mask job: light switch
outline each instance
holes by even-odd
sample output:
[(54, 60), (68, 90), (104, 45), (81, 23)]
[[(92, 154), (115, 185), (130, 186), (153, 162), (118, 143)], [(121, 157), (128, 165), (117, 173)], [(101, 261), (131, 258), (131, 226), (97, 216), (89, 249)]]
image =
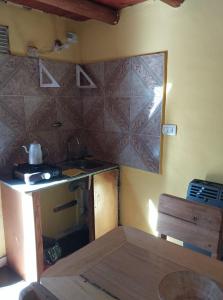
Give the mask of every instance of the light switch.
[(163, 135), (170, 136), (176, 136), (177, 132), (177, 125), (173, 124), (164, 124), (166, 125), (162, 125), (162, 131)]

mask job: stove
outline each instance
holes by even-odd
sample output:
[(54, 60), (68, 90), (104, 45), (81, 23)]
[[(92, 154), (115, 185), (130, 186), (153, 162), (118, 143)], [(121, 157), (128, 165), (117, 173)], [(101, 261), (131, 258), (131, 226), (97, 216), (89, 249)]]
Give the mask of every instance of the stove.
[(34, 184), (54, 179), (59, 177), (62, 176), (62, 170), (60, 167), (46, 164), (35, 165), (25, 164), (22, 164), (15, 166), (13, 170), (13, 177), (16, 178), (23, 180), (26, 184)]

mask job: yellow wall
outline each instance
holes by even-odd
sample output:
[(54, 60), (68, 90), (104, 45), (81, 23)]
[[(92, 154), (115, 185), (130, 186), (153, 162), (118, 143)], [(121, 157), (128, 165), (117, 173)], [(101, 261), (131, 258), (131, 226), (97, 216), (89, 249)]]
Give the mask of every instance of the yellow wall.
[[(4, 25), (9, 26), (10, 45), (11, 53), (18, 55), (26, 55), (27, 45), (32, 45), (43, 51), (47, 51), (52, 48), (55, 39), (59, 39), (65, 43), (66, 37), (66, 32), (70, 31), (77, 33), (80, 37), (80, 28), (79, 23), (71, 20), (34, 10), (31, 11), (17, 6), (0, 3), (0, 25)], [(79, 61), (80, 54), (79, 50), (80, 43), (78, 43), (58, 54), (56, 53), (44, 54), (41, 56), (53, 59), (75, 62)]]
[(119, 25), (112, 27), (98, 22), (90, 21), (83, 25), (81, 49), (81, 58), (83, 62), (87, 62), (111, 59), (120, 57), (166, 50), (168, 51), (168, 83), (171, 88), (167, 96), (165, 119), (166, 123), (178, 124), (178, 133), (176, 137), (164, 137), (163, 170), (161, 176), (127, 167), (122, 167), (121, 186), (121, 223), (135, 226), (149, 232), (154, 223), (156, 214), (154, 209), (157, 205), (159, 194), (163, 192), (170, 193), (180, 196), (185, 196), (189, 181), (195, 178), (205, 179), (223, 182), (223, 100), (222, 94), (223, 80), (223, 20), (222, 16), (223, 6), (223, 0), (186, 0), (179, 10), (172, 8), (159, 1), (149, 1), (124, 10)]

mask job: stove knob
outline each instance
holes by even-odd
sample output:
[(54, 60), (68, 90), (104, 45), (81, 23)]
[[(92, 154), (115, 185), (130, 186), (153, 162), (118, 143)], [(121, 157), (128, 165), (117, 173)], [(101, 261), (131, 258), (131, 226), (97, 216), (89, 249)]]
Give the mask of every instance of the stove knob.
[(51, 174), (47, 172), (48, 173), (42, 173), (41, 176), (42, 179), (46, 179), (47, 180), (51, 178)]

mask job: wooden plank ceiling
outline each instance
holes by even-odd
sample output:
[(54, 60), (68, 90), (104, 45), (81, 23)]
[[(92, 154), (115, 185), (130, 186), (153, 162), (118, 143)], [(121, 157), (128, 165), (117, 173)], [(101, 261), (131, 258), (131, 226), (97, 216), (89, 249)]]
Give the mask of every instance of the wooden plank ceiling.
[[(80, 21), (84, 21), (89, 19), (93, 19), (114, 25), (118, 23), (120, 14), (120, 9), (124, 8), (128, 6), (137, 4), (141, 2), (145, 2), (147, 0), (62, 0), (64, 1), (58, 0), (9, 0), (11, 2), (46, 12)], [(179, 7), (185, 0), (159, 0), (165, 3), (174, 7)]]

